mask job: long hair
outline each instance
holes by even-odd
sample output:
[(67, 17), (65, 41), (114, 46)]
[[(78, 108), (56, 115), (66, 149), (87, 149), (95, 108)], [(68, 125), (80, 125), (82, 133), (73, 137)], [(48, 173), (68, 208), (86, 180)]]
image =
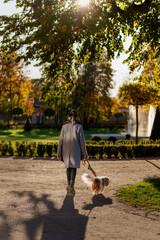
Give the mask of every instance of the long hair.
[(76, 110), (72, 110), (69, 114), (68, 120), (72, 123), (79, 122), (79, 118), (78, 114)]

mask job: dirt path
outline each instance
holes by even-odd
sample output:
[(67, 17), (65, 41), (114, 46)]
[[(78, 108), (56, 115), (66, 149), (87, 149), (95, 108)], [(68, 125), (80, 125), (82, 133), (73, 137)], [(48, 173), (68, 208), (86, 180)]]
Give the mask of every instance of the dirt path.
[(0, 157), (0, 186), (1, 190), (0, 199), (0, 240), (83, 240), (81, 239), (90, 240), (109, 240), (113, 239), (122, 240), (156, 240), (160, 239), (160, 213), (149, 213), (134, 208), (118, 202), (114, 194), (117, 188), (130, 184), (138, 182), (146, 178), (160, 175), (160, 159), (118, 161), (91, 161), (92, 166), (98, 175), (107, 175), (111, 180), (110, 185), (106, 188), (103, 195), (94, 197), (81, 180), (81, 175), (85, 172), (91, 173), (86, 166), (82, 166), (78, 171), (75, 185), (76, 193), (74, 198), (66, 194), (66, 178), (63, 163), (54, 160), (4, 158)]

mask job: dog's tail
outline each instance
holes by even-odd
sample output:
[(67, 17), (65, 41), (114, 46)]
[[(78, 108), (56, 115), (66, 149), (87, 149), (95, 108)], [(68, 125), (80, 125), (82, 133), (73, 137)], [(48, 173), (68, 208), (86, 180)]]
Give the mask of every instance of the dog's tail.
[(93, 178), (88, 174), (85, 173), (82, 175), (82, 179), (84, 182), (85, 183), (90, 186), (91, 186), (94, 180), (94, 178)]

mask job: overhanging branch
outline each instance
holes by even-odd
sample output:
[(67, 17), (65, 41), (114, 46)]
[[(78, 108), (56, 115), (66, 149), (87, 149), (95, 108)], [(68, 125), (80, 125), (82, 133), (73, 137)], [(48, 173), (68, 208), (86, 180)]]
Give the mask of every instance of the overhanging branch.
[(122, 15), (122, 14), (131, 11), (129, 12), (133, 12), (133, 14), (136, 12), (140, 13), (144, 13), (148, 12), (148, 10), (150, 6), (153, 1), (154, 0), (145, 0), (142, 4), (138, 4), (138, 5), (133, 2), (133, 3), (129, 5), (126, 9), (122, 10), (118, 5), (117, 7), (116, 1), (112, 0), (111, 0), (111, 4), (113, 8), (114, 9), (119, 13)]

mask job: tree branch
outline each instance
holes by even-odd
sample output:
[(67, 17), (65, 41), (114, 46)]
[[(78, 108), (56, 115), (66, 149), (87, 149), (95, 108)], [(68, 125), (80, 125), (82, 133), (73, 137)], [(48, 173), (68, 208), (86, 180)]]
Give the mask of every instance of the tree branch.
[(130, 11), (134, 13), (136, 12), (143, 13), (148, 12), (148, 10), (150, 6), (153, 1), (154, 0), (146, 0), (141, 4), (138, 5), (133, 2), (131, 5), (124, 10), (123, 10), (118, 6), (117, 5), (115, 0), (111, 0), (111, 4), (113, 8), (114, 9), (121, 14), (126, 13), (124, 12)]

